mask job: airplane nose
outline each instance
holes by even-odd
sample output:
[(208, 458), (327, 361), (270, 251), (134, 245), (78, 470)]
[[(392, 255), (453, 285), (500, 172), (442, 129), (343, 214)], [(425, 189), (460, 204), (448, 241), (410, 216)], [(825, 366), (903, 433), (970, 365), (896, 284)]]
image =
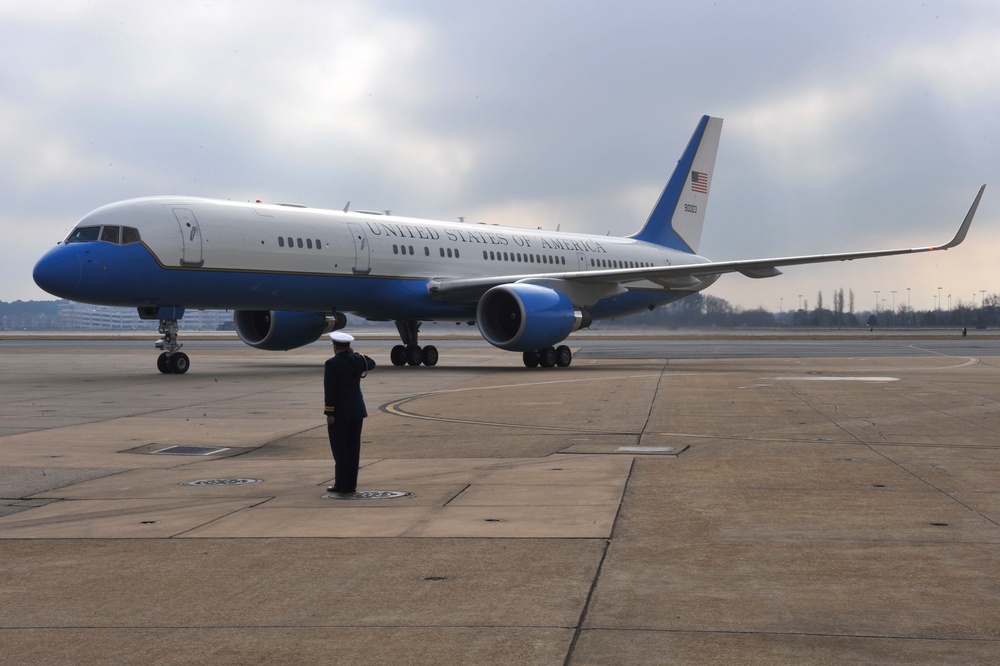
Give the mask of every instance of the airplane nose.
[(80, 258), (77, 253), (70, 250), (64, 246), (59, 246), (46, 253), (36, 264), (33, 271), (33, 279), (38, 286), (45, 291), (61, 298), (72, 299), (79, 289), (82, 271)]

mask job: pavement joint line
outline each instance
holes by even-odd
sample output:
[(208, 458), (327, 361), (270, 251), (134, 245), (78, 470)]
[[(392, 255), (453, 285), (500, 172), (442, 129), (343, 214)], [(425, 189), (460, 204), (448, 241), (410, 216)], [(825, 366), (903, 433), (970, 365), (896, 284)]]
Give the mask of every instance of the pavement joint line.
[(625, 499), (636, 465), (636, 460), (634, 457), (622, 488), (617, 510), (609, 532), (609, 536), (604, 540), (605, 544), (586, 598), (582, 606), (578, 621), (574, 631), (573, 637), (568, 647), (564, 661), (564, 666), (571, 664), (578, 641), (584, 630), (585, 625), (597, 586), (600, 582), (602, 571), (612, 544), (615, 538), (616, 529), (621, 516), (622, 509)]

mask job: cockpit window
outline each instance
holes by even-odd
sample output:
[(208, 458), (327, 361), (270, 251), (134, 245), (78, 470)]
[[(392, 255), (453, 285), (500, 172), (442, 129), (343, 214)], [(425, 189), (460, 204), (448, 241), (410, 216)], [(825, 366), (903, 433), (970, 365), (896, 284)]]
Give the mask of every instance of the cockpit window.
[(95, 241), (99, 240), (101, 227), (97, 226), (92, 227), (83, 227), (75, 228), (66, 239), (66, 243)]
[(101, 240), (115, 244), (120, 244), (121, 234), (121, 227), (115, 226), (104, 226), (101, 235)]
[(141, 239), (138, 229), (125, 226), (127, 227), (123, 227), (122, 244), (138, 243)]
[(66, 239), (65, 243), (102, 241), (120, 245), (142, 242), (138, 229), (131, 227), (122, 227), (111, 225), (102, 227), (98, 226), (88, 227), (81, 227), (74, 229)]

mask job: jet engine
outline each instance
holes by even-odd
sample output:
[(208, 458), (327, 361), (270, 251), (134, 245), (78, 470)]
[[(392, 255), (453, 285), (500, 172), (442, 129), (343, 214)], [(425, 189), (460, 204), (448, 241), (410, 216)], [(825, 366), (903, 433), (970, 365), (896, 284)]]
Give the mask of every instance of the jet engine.
[(481, 298), (477, 307), (477, 323), (482, 335), (490, 344), (508, 351), (534, 351), (555, 345), (566, 338), (569, 334), (590, 323), (590, 317), (575, 309), (569, 298), (561, 292), (548, 287), (529, 283), (512, 283), (491, 288)]
[(345, 314), (337, 312), (332, 315), (320, 312), (270, 311), (259, 311), (239, 310), (234, 312), (234, 323), (237, 334), (244, 343), (255, 348), (271, 351), (285, 351), (303, 346), (314, 342), (322, 335), (345, 327), (347, 322)]

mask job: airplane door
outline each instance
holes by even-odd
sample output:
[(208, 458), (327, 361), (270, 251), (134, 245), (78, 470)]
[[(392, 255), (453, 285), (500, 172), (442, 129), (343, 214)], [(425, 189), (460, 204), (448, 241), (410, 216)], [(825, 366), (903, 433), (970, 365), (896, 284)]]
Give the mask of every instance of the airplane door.
[(184, 266), (200, 266), (204, 265), (202, 236), (198, 222), (193, 212), (186, 208), (172, 208), (173, 213), (179, 225), (182, 241), (182, 250), (180, 264)]
[(586, 258), (584, 253), (578, 253), (578, 269), (581, 271), (586, 270), (587, 266), (586, 265)]
[(371, 271), (371, 254), (365, 230), (360, 224), (353, 223), (349, 223), (349, 228), (351, 232), (355, 248), (355, 264), (353, 270), (354, 274), (369, 274)]

